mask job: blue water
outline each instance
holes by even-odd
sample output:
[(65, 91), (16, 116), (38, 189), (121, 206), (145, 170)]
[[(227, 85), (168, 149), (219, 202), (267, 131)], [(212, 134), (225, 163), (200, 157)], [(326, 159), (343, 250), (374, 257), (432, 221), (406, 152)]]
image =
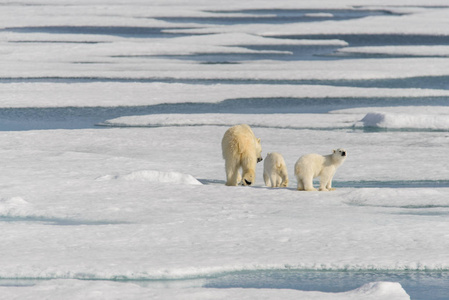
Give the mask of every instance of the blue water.
[[(219, 103), (200, 103), (166, 104), (131, 107), (101, 107), (79, 108), (72, 107), (52, 108), (0, 108), (0, 131), (28, 130), (102, 128), (96, 124), (121, 116), (172, 113), (323, 113), (331, 110), (367, 106), (399, 106), (406, 105), (423, 106), (428, 105), (449, 106), (449, 100), (445, 97), (403, 98), (254, 98), (228, 99)], [(376, 281), (389, 281), (400, 282), (412, 299), (449, 299), (449, 272), (403, 271), (327, 271), (264, 270), (259, 271), (227, 273), (205, 278), (204, 288), (283, 288), (329, 292), (342, 292), (357, 288), (366, 283)], [(371, 80), (273, 80), (194, 79), (154, 78), (150, 77), (134, 78), (83, 77), (0, 77), (0, 85), (18, 82), (82, 83), (95, 82), (165, 82), (196, 84), (285, 84), (302, 85), (306, 84), (342, 86), (366, 88), (402, 88), (449, 89), (449, 76), (398, 78)], [(236, 24), (284, 24), (298, 22), (315, 22), (336, 21), (379, 16), (386, 17), (396, 15), (386, 10), (356, 9), (340, 10), (266, 10), (258, 9), (239, 11), (211, 11), (211, 17), (165, 17), (159, 19), (176, 24), (182, 29), (188, 23), (208, 24), (225, 26)], [(164, 56), (165, 58), (189, 60), (201, 64), (239, 64), (249, 61), (266, 59), (284, 61), (315, 60), (384, 59), (408, 56), (366, 54), (336, 53), (340, 46), (283, 46), (263, 45), (253, 46), (244, 44), (238, 46), (254, 50), (275, 50), (287, 53), (231, 54), (224, 53), (212, 54), (196, 54), (180, 56)], [(95, 26), (35, 26), (31, 27), (12, 27), (0, 30), (4, 32), (24, 33), (24, 38), (9, 43), (36, 43), (26, 37), (34, 33), (49, 33), (48, 40), (39, 43), (61, 43), (57, 35), (64, 34), (81, 36), (86, 34), (116, 36), (127, 38), (171, 38), (187, 35), (182, 33), (171, 34), (169, 27)], [(317, 35), (294, 35), (275, 38), (312, 39), (336, 39), (345, 41), (351, 46), (449, 45), (449, 36), (436, 35), (360, 34), (321, 34)], [(355, 181), (351, 182), (334, 182), (335, 187), (441, 188), (449, 186), (449, 181), (408, 181), (386, 182)], [(1, 218), (0, 222), (39, 222), (50, 226), (107, 225), (112, 223), (105, 221), (87, 223), (81, 220), (46, 219), (42, 218)], [(14, 280), (0, 279), (0, 285), (11, 286), (35, 285), (40, 280)], [(90, 40), (85, 42), (75, 41), (63, 43), (87, 44), (96, 43)], [(420, 214), (422, 209), (410, 207), (409, 212)], [(124, 55), (119, 57), (130, 59), (136, 56)], [(227, 13), (240, 13), (246, 15), (236, 16)], [(151, 285), (152, 281), (145, 281), (146, 285)], [(327, 15), (315, 15), (322, 12)]]
[(311, 271), (285, 270), (266, 270), (264, 271), (254, 271), (230, 273), (213, 279), (208, 279), (204, 286), (211, 288), (267, 288), (294, 289), (308, 291), (316, 291), (337, 293), (355, 289), (367, 283), (378, 281), (382, 281), (399, 282), (410, 297), (414, 300), (437, 300), (449, 299), (449, 272), (445, 271), (443, 272), (389, 271)]
[[(423, 98), (319, 98), (252, 98), (230, 99), (217, 103), (183, 103), (142, 106), (96, 107), (70, 107), (48, 108), (0, 108), (0, 131), (34, 130), (49, 129), (70, 129), (103, 128), (98, 125), (107, 120), (123, 116), (138, 115), (163, 114), (224, 113), (243, 114), (248, 113), (255, 114), (278, 113), (326, 113), (333, 110), (369, 106), (374, 107), (379, 106), (394, 106), (413, 105), (418, 106), (447, 105), (447, 99), (443, 97), (425, 97)], [(372, 129), (367, 128), (366, 132), (379, 131), (386, 131), (378, 128)], [(330, 127), (325, 130), (332, 130)]]
[(206, 287), (225, 288), (262, 288), (260, 287), (295, 289), (309, 291), (317, 291), (337, 293), (355, 289), (367, 283), (375, 281), (386, 281), (399, 282), (411, 297), (411, 299), (439, 299), (446, 299), (449, 294), (449, 288), (448, 284), (449, 277), (449, 273), (445, 272), (360, 272), (316, 271), (264, 271), (262, 272), (249, 272), (237, 274), (232, 274), (211, 280), (205, 285)]

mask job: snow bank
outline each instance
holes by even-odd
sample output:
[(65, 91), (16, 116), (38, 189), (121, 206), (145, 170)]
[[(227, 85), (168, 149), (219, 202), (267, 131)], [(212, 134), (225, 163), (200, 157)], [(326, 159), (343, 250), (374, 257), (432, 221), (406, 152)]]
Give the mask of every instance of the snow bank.
[(177, 172), (165, 172), (150, 170), (143, 170), (137, 171), (127, 174), (123, 175), (108, 175), (100, 177), (96, 180), (102, 181), (107, 180), (115, 180), (138, 181), (158, 182), (162, 183), (185, 184), (198, 185), (202, 185), (199, 181), (189, 174), (185, 174)]
[(409, 297), (403, 289), (399, 283), (385, 282), (375, 282), (373, 283), (369, 283), (353, 291), (348, 293), (348, 297), (356, 299), (361, 299), (358, 297), (363, 297), (363, 299), (368, 299), (372, 297), (374, 299), (397, 299), (395, 300), (404, 299), (409, 299)]
[(449, 116), (445, 115), (436, 115), (414, 114), (386, 113), (380, 113), (372, 112), (374, 113), (369, 113), (361, 120), (354, 125), (357, 127), (361, 126), (364, 127), (378, 127), (382, 128), (407, 129), (420, 129), (443, 130), (449, 130)]
[(31, 204), (20, 197), (11, 197), (13, 198), (1, 199), (0, 200), (0, 217), (20, 217), (29, 216), (31, 211), (32, 211), (32, 206)]

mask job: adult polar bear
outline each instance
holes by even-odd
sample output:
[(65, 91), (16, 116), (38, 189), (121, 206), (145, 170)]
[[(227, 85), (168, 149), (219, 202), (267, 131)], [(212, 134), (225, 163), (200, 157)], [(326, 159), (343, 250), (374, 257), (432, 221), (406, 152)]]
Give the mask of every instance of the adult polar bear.
[[(227, 186), (237, 186), (240, 182), (244, 185), (252, 185), (255, 181), (255, 174), (256, 164), (262, 160), (261, 153), (262, 151), (260, 138), (256, 138), (250, 126), (243, 124), (230, 127), (225, 133), (222, 140), (222, 153), (225, 160), (225, 168), (227, 180), (226, 183)], [(240, 167), (242, 170), (242, 175), (240, 175), (239, 171)]]
[(313, 178), (320, 177), (320, 191), (327, 191), (334, 190), (332, 187), (332, 180), (337, 168), (344, 162), (347, 156), (347, 151), (343, 149), (339, 148), (329, 155), (309, 154), (303, 156), (299, 158), (295, 165), (295, 175), (297, 179), (297, 190), (313, 191), (317, 191), (313, 186)]

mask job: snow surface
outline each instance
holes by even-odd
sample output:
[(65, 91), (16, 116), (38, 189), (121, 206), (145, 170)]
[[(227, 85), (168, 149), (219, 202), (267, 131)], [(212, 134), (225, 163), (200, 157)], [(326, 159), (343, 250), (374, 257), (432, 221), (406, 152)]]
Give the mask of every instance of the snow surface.
[(165, 172), (150, 170), (144, 170), (132, 172), (128, 174), (122, 175), (104, 175), (96, 179), (101, 181), (108, 180), (117, 180), (140, 181), (144, 181), (160, 183), (186, 184), (201, 185), (201, 183), (189, 174), (184, 174), (177, 172)]
[[(369, 99), (373, 105), (343, 109), (336, 104), (330, 113), (247, 114), (183, 113), (125, 116), (101, 122), (109, 127), (67, 130), (0, 131), (1, 174), (0, 217), (2, 232), (0, 239), (0, 283), (6, 280), (34, 280), (30, 286), (0, 285), (0, 299), (96, 299), (100, 298), (205, 299), (407, 299), (411, 298), (398, 282), (372, 282), (342, 294), (282, 289), (206, 289), (208, 279), (233, 272), (270, 270), (369, 271), (449, 271), (448, 240), (449, 188), (440, 184), (448, 181), (448, 106), (413, 106), (413, 99), (448, 98), (449, 88), (374, 87), (331, 85), (327, 81), (351, 82), (449, 76), (446, 45), (419, 45), (351, 47), (342, 34), (403, 34), (445, 37), (449, 35), (447, 1), (397, 0), (392, 7), (391, 0), (258, 1), (254, 2), (235, 1), (131, 0), (84, 0), (80, 1), (30, 0), (0, 5), (0, 112), (15, 115), (17, 108), (58, 107), (69, 111), (72, 107), (111, 107), (171, 104), (218, 103), (229, 100), (269, 98), (314, 99), (319, 106), (325, 100)], [(262, 142), (263, 154), (274, 151), (282, 153), (289, 169), (290, 187), (281, 190), (263, 186), (261, 164), (257, 166), (255, 187), (226, 187), (220, 141), (228, 126), (248, 122)], [(162, 17), (193, 18), (255, 17), (244, 9), (270, 9), (258, 17), (273, 16), (273, 9), (360, 9), (390, 10), (391, 14), (344, 20), (326, 20), (333, 15), (323, 12), (323, 20), (304, 23), (269, 24), (261, 22), (224, 25), (166, 20)], [(305, 153), (327, 154), (340, 146), (348, 150), (348, 158), (334, 177), (335, 192), (297, 192), (292, 165)], [(324, 57), (289, 61), (301, 47), (331, 47), (337, 51), (385, 54), (411, 57), (365, 59), (345, 57)], [(148, 34), (128, 36), (116, 32), (130, 29), (151, 29)], [(203, 63), (200, 55), (217, 55), (225, 63)], [(377, 100), (392, 99), (392, 107), (375, 107)], [(325, 35), (314, 39), (289, 35)], [(363, 130), (373, 126), (397, 130)], [(233, 55), (246, 55), (247, 59), (232, 59)], [(307, 84), (281, 81), (308, 80)], [(201, 35), (170, 35), (197, 33)]]
[[(296, 191), (294, 179), (288, 189), (263, 188), (262, 171), (258, 165), (255, 188), (224, 187), (224, 172), (219, 143), (226, 127), (218, 126), (194, 126), (189, 127), (126, 128), (75, 130), (4, 132), (0, 135), (2, 147), (2, 216), (6, 218), (2, 225), (5, 232), (1, 247), (2, 252), (0, 278), (143, 279), (163, 279), (194, 278), (233, 271), (269, 269), (330, 270), (446, 270), (449, 266), (446, 250), (449, 245), (445, 236), (449, 189), (404, 188), (398, 189), (382, 188), (382, 183), (391, 180), (437, 180), (446, 178), (449, 166), (446, 162), (436, 172), (428, 160), (445, 162), (448, 138), (435, 133), (372, 133), (337, 131), (319, 131), (267, 128), (254, 128), (256, 135), (262, 138), (263, 152), (280, 151), (284, 156), (293, 179), (293, 164), (300, 155), (313, 151), (325, 154), (341, 145), (348, 149), (349, 157), (336, 174), (335, 181), (348, 182), (347, 186), (332, 193), (308, 193)], [(136, 180), (96, 180), (113, 173), (124, 177), (140, 170), (163, 170), (191, 174), (205, 185), (184, 185)], [(353, 180), (378, 181), (378, 188), (350, 188)]]

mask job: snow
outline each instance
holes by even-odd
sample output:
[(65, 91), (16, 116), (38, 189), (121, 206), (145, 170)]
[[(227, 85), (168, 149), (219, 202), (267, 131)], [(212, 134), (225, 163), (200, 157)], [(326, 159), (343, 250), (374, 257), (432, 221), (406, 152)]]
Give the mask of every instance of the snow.
[(11, 197), (13, 198), (1, 199), (0, 200), (0, 215), (7, 217), (24, 217), (29, 216), (30, 213), (32, 209), (30, 203), (26, 201), (19, 197)]
[[(185, 0), (80, 1), (36, 0), (4, 3), (0, 12), (0, 114), (23, 121), (19, 108), (40, 113), (47, 107), (61, 108), (61, 113), (79, 107), (171, 106), (173, 113), (123, 116), (100, 121), (101, 127), (67, 130), (0, 131), (0, 222), (3, 230), (0, 239), (0, 299), (117, 299), (121, 298), (182, 299), (411, 299), (407, 290), (399, 282), (371, 281), (343, 293), (264, 288), (209, 288), (207, 283), (224, 275), (247, 272), (278, 271), (388, 272), (407, 271), (446, 272), (449, 268), (447, 229), (449, 209), (448, 177), (449, 109), (443, 102), (449, 95), (448, 87), (424, 88), (397, 86), (367, 88), (357, 83), (449, 76), (448, 45), (351, 45), (343, 35), (406, 34), (443, 38), (449, 35), (446, 2), (415, 0), (370, 0), (257, 2)], [(249, 123), (262, 142), (263, 155), (275, 151), (283, 154), (289, 171), (290, 185), (282, 190), (264, 187), (261, 164), (257, 165), (254, 187), (226, 187), (220, 142), (226, 128), (238, 123)], [(305, 153), (327, 154), (340, 146), (348, 150), (348, 158), (334, 176), (335, 192), (297, 192), (292, 165)], [(303, 23), (282, 23), (244, 22), (232, 25), (166, 20), (162, 17), (215, 19), (227, 17), (249, 18), (255, 15), (244, 9), (269, 9), (257, 18), (273, 17), (275, 9), (314, 9), (325, 11), (308, 14), (321, 20)], [(328, 9), (361, 10), (383, 10), (393, 13), (336, 21)], [(220, 104), (227, 103), (232, 111), (223, 114), (213, 111), (191, 113), (195, 104)], [(305, 58), (297, 53), (308, 47), (330, 47), (331, 56)], [(283, 99), (305, 111), (272, 113), (281, 102), (263, 103), (264, 99)], [(319, 107), (326, 103), (331, 109), (318, 113), (309, 113), (305, 103)], [(127, 36), (119, 30), (150, 29), (147, 34)], [(401, 56), (376, 58), (352, 57), (353, 53)], [(237, 104), (245, 99), (255, 102), (242, 112)], [(288, 37), (288, 35), (323, 35), (317, 39)], [(212, 64), (201, 58), (210, 55), (219, 57)], [(264, 113), (257, 111), (258, 100), (266, 105)], [(437, 107), (425, 102), (442, 98)], [(77, 29), (77, 33), (65, 32), (63, 28)], [(413, 105), (417, 98), (426, 106)]]
[(105, 175), (96, 179), (101, 181), (108, 180), (117, 180), (140, 181), (144, 181), (160, 183), (186, 184), (201, 185), (201, 183), (189, 174), (184, 174), (177, 172), (165, 172), (150, 170), (141, 170), (122, 175)]
[[(264, 189), (259, 165), (257, 171), (256, 186), (252, 188), (230, 188), (225, 186), (220, 141), (226, 126), (194, 126), (190, 127), (124, 128), (80, 130), (5, 132), (1, 134), (3, 169), (1, 177), (3, 199), (22, 198), (3, 202), (2, 216), (7, 218), (2, 225), (6, 233), (2, 243), (2, 278), (87, 279), (176, 279), (195, 278), (233, 271), (270, 269), (327, 270), (446, 270), (449, 266), (449, 261), (446, 256), (447, 240), (438, 238), (446, 233), (447, 187), (430, 190), (425, 188), (397, 189), (382, 188), (382, 180), (445, 179), (449, 166), (443, 163), (440, 172), (434, 172), (429, 160), (444, 161), (448, 139), (431, 132), (417, 142), (418, 133), (401, 134), (396, 132), (367, 135), (362, 132), (316, 131), (268, 128), (254, 128), (256, 135), (261, 137), (264, 153), (277, 149), (284, 155), (291, 177), (294, 163), (299, 156), (312, 150), (325, 154), (342, 144), (348, 149), (349, 157), (336, 174), (335, 181), (379, 180), (379, 188), (339, 188), (333, 193), (308, 193), (296, 191), (293, 179), (289, 189)], [(141, 170), (188, 173), (201, 181), (203, 185), (174, 185), (145, 180)], [(120, 174), (119, 179), (134, 173), (138, 180), (96, 180), (111, 174)], [(175, 292), (162, 290), (161, 295)], [(12, 214), (12, 207), (20, 207)], [(328, 141), (331, 132), (334, 140)]]

